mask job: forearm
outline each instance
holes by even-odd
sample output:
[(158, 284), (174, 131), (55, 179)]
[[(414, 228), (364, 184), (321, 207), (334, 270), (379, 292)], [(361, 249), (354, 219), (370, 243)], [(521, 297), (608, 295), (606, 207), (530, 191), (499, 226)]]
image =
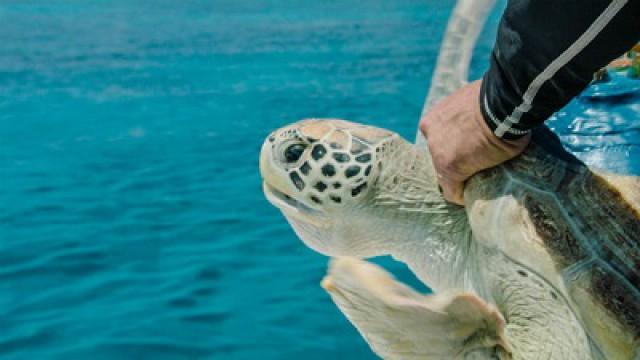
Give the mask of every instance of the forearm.
[(484, 77), (480, 97), (480, 103), (484, 119), (497, 137), (508, 139), (520, 137), (545, 120), (583, 90), (591, 80), (594, 72), (629, 49), (640, 40), (640, 0), (615, 0), (611, 1), (595, 0), (572, 1), (568, 0), (510, 0), (500, 24), (496, 43), (491, 59), (490, 68)]

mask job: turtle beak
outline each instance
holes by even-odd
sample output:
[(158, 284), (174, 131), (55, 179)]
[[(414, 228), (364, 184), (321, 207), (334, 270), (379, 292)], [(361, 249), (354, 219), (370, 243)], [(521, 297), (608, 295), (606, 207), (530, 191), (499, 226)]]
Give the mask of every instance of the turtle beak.
[(262, 145), (259, 159), (259, 167), (261, 176), (263, 180), (269, 173), (271, 164), (273, 157), (271, 153), (272, 151), (272, 146), (270, 140), (268, 140), (272, 138), (272, 134)]
[(274, 188), (283, 193), (289, 193), (291, 190), (289, 185), (286, 180), (286, 171), (280, 167), (275, 162), (275, 157), (273, 153), (274, 149), (273, 136), (269, 136), (263, 144), (261, 150), (259, 163), (260, 173), (264, 183), (269, 185), (270, 188)]
[(288, 175), (286, 171), (276, 163), (273, 151), (273, 144), (270, 136), (262, 146), (259, 163), (260, 171), (263, 181), (263, 191), (268, 201), (273, 205), (283, 211), (287, 215), (298, 217), (304, 216), (307, 221), (308, 215), (322, 215), (321, 211), (302, 201), (296, 199), (289, 194), (295, 194), (296, 190), (288, 180)]

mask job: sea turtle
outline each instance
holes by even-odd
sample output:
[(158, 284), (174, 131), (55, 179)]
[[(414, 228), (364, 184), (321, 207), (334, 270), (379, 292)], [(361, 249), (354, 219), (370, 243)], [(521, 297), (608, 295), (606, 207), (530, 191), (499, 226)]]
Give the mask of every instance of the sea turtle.
[[(260, 166), (266, 198), (281, 210), (303, 242), (320, 253), (334, 257), (323, 285), (338, 306), (363, 335), (376, 353), (386, 359), (608, 359), (623, 360), (640, 359), (640, 181), (638, 177), (604, 174), (592, 170), (564, 150), (553, 133), (543, 126), (534, 131), (531, 143), (522, 155), (500, 166), (475, 175), (465, 184), (465, 208), (447, 203), (440, 194), (429, 154), (391, 131), (340, 120), (307, 119), (272, 132), (261, 149)], [(412, 271), (435, 292), (431, 295), (422, 295), (399, 283), (377, 266), (356, 259), (388, 254), (407, 264)]]

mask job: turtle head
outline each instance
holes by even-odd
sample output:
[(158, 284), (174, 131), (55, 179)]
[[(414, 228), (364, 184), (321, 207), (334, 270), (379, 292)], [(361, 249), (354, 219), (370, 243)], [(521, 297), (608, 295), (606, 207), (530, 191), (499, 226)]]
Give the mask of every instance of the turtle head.
[(390, 131), (340, 120), (324, 119), (303, 120), (275, 131), (265, 140), (260, 157), (260, 167), (265, 195), (270, 202), (282, 211), (300, 238), (311, 248), (326, 255), (374, 256), (382, 251), (373, 244), (371, 231), (375, 226), (375, 217), (370, 214), (384, 163), (399, 146), (412, 147), (398, 135)]

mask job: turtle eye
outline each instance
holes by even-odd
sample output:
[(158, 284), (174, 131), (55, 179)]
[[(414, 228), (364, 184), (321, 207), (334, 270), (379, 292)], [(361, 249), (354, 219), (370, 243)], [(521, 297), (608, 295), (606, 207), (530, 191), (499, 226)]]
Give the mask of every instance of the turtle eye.
[(293, 163), (299, 160), (302, 155), (307, 147), (305, 144), (303, 144), (297, 143), (299, 144), (294, 144), (287, 147), (284, 152), (284, 158), (287, 163)]

